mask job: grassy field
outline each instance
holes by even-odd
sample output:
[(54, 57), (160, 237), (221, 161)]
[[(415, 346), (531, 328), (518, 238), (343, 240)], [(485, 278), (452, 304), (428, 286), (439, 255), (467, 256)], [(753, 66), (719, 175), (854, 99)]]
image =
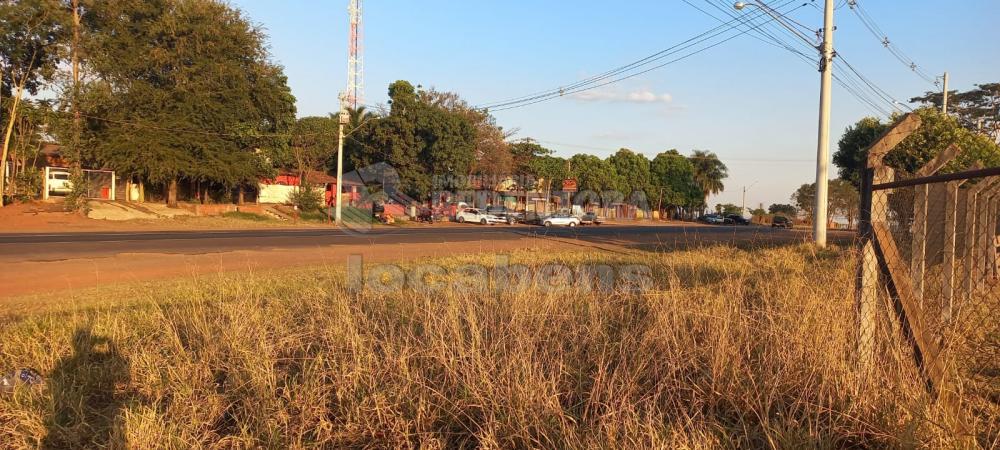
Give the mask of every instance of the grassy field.
[[(854, 361), (856, 330), (852, 293), (853, 263), (847, 251), (833, 250), (817, 253), (806, 247), (745, 250), (721, 247), (662, 254), (514, 253), (510, 263), (530, 265), (529, 274), (545, 263), (639, 265), (651, 268), (651, 287), (594, 292), (577, 286), (525, 286), (512, 283), (476, 290), (476, 278), (452, 271), (469, 262), (491, 267), (495, 259), (483, 256), (435, 261), (449, 273), (432, 280), (462, 285), (442, 292), (350, 290), (344, 269), (326, 267), (261, 274), (226, 275), (91, 290), (67, 296), (32, 297), (13, 301), (0, 321), (0, 369), (32, 366), (48, 377), (46, 385), (0, 395), (0, 447), (75, 447), (100, 445), (137, 448), (362, 447), (487, 448), (948, 447), (954, 443), (905, 358), (861, 376)], [(996, 410), (985, 409), (973, 425), (983, 446), (997, 445)], [(996, 323), (990, 332), (977, 331), (976, 338), (996, 341)]]

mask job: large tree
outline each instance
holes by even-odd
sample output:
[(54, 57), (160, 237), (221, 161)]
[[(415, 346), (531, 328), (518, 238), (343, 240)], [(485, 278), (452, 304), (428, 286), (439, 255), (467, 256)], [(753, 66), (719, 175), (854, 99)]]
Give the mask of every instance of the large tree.
[[(59, 0), (0, 0), (0, 168), (6, 163), (23, 97), (28, 94), (35, 95), (45, 81), (51, 79), (61, 58), (60, 45), (64, 40), (68, 22), (67, 9)], [(4, 184), (4, 178), (0, 175), (0, 207), (3, 206), (2, 196), (7, 193)]]
[(768, 208), (767, 213), (774, 215), (783, 215), (791, 217), (796, 217), (798, 214), (798, 208), (792, 205), (788, 204), (771, 204)]
[[(849, 226), (853, 226), (856, 216), (857, 218), (860, 199), (858, 192), (850, 182), (840, 179), (829, 180), (828, 189), (828, 209), (834, 214), (846, 218)], [(802, 184), (792, 195), (791, 199), (799, 211), (804, 211), (810, 220), (813, 216), (815, 205), (816, 183)], [(772, 205), (773, 208), (780, 205)]]
[(514, 174), (523, 176), (526, 175), (533, 175), (531, 167), (532, 161), (540, 157), (552, 155), (553, 151), (539, 144), (535, 141), (529, 138), (525, 138), (509, 145), (509, 149), (512, 157), (512, 169)]
[(476, 125), (465, 110), (441, 99), (441, 94), (430, 94), (416, 88), (409, 82), (401, 80), (389, 85), (390, 109), (388, 115), (370, 121), (372, 125), (362, 127), (356, 139), (360, 145), (357, 153), (350, 155), (356, 167), (361, 167), (380, 162), (388, 163), (395, 169), (399, 177), (400, 189), (409, 196), (422, 199), (430, 195), (435, 175), (450, 178), (472, 174), (475, 161), (478, 138)]
[(287, 149), (287, 139), (282, 138), (294, 121), (295, 105), (281, 68), (270, 62), (263, 31), (250, 23), (239, 11), (218, 0), (125, 0), (110, 2), (89, 1), (83, 15), (85, 67), (95, 80), (86, 85), (81, 106), (88, 115), (90, 157), (98, 163), (147, 181), (165, 184), (168, 203), (176, 204), (178, 180), (228, 187), (240, 186), (273, 173), (273, 164)]
[[(950, 91), (949, 96), (949, 113), (955, 115), (963, 127), (972, 131), (980, 131), (988, 135), (996, 142), (1000, 142), (1000, 83), (975, 84), (975, 88), (968, 91)], [(909, 101), (931, 105), (936, 109), (941, 107), (943, 96), (943, 92), (928, 92), (921, 96), (913, 98)]]
[(326, 167), (331, 158), (336, 159), (339, 122), (338, 117), (332, 114), (327, 116), (314, 116), (299, 118), (292, 129), (291, 151), (296, 169), (302, 178), (302, 184), (307, 185), (309, 180), (307, 179), (308, 171), (313, 170), (320, 170)]
[[(978, 161), (986, 166), (1000, 165), (1000, 147), (987, 136), (972, 132), (962, 127), (954, 117), (947, 116), (932, 108), (922, 108), (913, 113), (919, 115), (923, 123), (915, 132), (905, 139), (886, 155), (885, 160), (886, 164), (902, 172), (912, 174), (952, 144), (958, 145), (963, 151), (958, 158), (941, 171), (945, 173), (966, 168)], [(867, 156), (868, 149), (883, 132), (900, 120), (903, 116), (895, 116), (887, 123), (882, 123), (877, 119), (868, 117), (847, 128), (833, 157), (833, 161), (839, 168), (839, 177), (852, 183), (856, 188), (860, 186), (860, 178)]]
[(689, 158), (694, 166), (694, 177), (695, 181), (701, 189), (703, 200), (702, 206), (708, 206), (708, 196), (724, 191), (724, 187), (723, 180), (728, 177), (728, 169), (725, 164), (721, 162), (715, 153), (708, 151), (694, 150)]
[(604, 193), (610, 191), (621, 191), (619, 183), (620, 182), (619, 175), (614, 166), (607, 160), (603, 160), (596, 156), (587, 154), (578, 154), (570, 157), (571, 176), (577, 180), (579, 191), (590, 191), (603, 197)]
[(421, 102), (429, 106), (445, 110), (461, 117), (474, 129), (473, 148), (473, 161), (470, 167), (470, 174), (487, 175), (498, 177), (510, 174), (514, 164), (513, 156), (507, 139), (511, 134), (497, 125), (494, 117), (484, 110), (472, 107), (456, 93), (436, 90), (432, 88), (418, 92)]
[(640, 195), (645, 197), (650, 189), (650, 161), (643, 155), (632, 151), (626, 148), (621, 148), (614, 154), (608, 157), (608, 163), (614, 168), (618, 178), (617, 182), (618, 188), (626, 198), (635, 199)]
[(675, 148), (657, 155), (650, 163), (651, 200), (655, 200), (658, 209), (665, 207), (670, 208), (689, 207), (702, 203), (702, 192), (699, 186), (694, 181), (694, 166), (690, 160), (679, 153)]

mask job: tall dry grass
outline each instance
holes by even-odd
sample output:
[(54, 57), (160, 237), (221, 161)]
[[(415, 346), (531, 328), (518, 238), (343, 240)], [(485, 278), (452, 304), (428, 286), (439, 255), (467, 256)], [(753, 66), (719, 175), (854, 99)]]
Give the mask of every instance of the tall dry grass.
[[(645, 292), (590, 293), (568, 290), (480, 292), (460, 288), (441, 295), (349, 293), (340, 267), (216, 277), (116, 288), (84, 293), (60, 303), (0, 319), (0, 368), (34, 366), (49, 378), (46, 386), (0, 396), (0, 443), (5, 447), (37, 447), (234, 448), (257, 447), (497, 448), (940, 447), (957, 442), (937, 422), (919, 380), (899, 361), (861, 377), (854, 361), (853, 261), (845, 251), (812, 252), (809, 247), (745, 250), (721, 247), (664, 254), (617, 255), (514, 253), (511, 262), (535, 265), (547, 262), (645, 264), (653, 269), (655, 287)], [(488, 257), (467, 257), (437, 261), (448, 268), (470, 262), (493, 263)]]

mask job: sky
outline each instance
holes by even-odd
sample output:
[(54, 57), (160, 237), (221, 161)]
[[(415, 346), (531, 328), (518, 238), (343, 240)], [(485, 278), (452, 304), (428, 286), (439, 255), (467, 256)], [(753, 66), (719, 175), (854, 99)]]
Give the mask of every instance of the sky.
[[(672, 148), (688, 154), (695, 149), (714, 151), (730, 169), (725, 190), (709, 202), (741, 204), (745, 187), (747, 207), (790, 202), (789, 196), (799, 185), (815, 181), (820, 73), (788, 51), (745, 34), (683, 60), (621, 82), (523, 107), (494, 113), (499, 126), (516, 131), (515, 138), (534, 138), (564, 158), (580, 152), (605, 157), (624, 147), (651, 157)], [(721, 24), (704, 12), (720, 17), (733, 9), (729, 0), (639, 0), (626, 2), (509, 0), (505, 1), (383, 0), (364, 2), (363, 32), (364, 104), (385, 105), (387, 86), (396, 79), (459, 94), (474, 106), (564, 86), (632, 62), (686, 40)], [(968, 90), (976, 83), (1000, 81), (1000, 63), (995, 45), (1000, 39), (1000, 12), (996, 0), (961, 0), (944, 3), (936, 0), (856, 0), (893, 44), (931, 77), (949, 71), (951, 89)], [(284, 66), (301, 116), (324, 115), (338, 110), (337, 95), (347, 84), (348, 0), (231, 0), (268, 33), (273, 60)], [(843, 0), (836, 0), (834, 45), (839, 55), (890, 98), (901, 102), (938, 88), (914, 73), (888, 51)], [(845, 128), (864, 116), (882, 115), (835, 83), (832, 102), (831, 155)], [(822, 0), (799, 0), (779, 9), (808, 30), (822, 27)], [(792, 38), (771, 24), (769, 30), (793, 46)], [(880, 109), (891, 109), (890, 100), (877, 100)], [(833, 73), (846, 78), (850, 74), (837, 67)], [(769, 0), (767, 4), (777, 8), (784, 0)], [(830, 166), (830, 178), (836, 177), (836, 166)]]

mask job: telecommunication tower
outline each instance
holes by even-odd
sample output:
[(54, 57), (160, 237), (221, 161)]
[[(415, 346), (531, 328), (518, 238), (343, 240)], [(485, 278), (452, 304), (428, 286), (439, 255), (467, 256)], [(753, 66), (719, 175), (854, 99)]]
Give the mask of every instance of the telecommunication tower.
[(363, 82), (362, 76), (363, 72), (363, 62), (361, 54), (362, 16), (362, 0), (350, 0), (348, 9), (350, 22), (349, 37), (348, 78), (348, 83), (345, 98), (346, 96), (347, 106), (355, 110), (361, 101)]

